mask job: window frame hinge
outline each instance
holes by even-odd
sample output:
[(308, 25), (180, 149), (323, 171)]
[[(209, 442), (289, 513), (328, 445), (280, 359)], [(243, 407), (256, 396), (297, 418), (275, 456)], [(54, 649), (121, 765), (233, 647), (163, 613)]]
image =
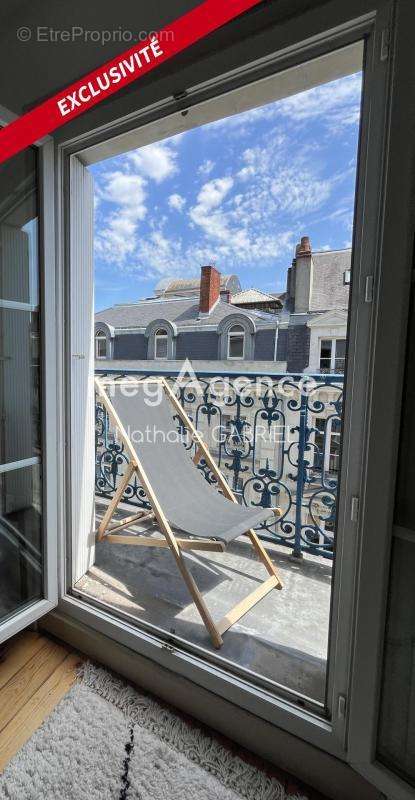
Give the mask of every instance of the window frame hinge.
[(339, 694), (337, 700), (337, 715), (338, 719), (346, 720), (347, 706), (347, 696), (344, 694)]
[(360, 503), (360, 499), (358, 495), (354, 495), (351, 497), (350, 512), (350, 518), (353, 523), (358, 523), (359, 521)]
[(380, 61), (383, 62), (387, 61), (389, 59), (390, 51), (390, 27), (386, 27), (381, 30), (380, 53)]

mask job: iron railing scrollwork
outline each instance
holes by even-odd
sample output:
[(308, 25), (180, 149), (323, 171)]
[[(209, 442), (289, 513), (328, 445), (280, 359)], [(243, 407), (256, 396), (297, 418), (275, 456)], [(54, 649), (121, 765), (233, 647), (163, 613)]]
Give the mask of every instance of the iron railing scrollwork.
[[(343, 376), (321, 374), (313, 376), (276, 374), (272, 376), (198, 373), (196, 386), (194, 377), (177, 381), (175, 373), (164, 374), (174, 389), (179, 400), (205, 439), (225, 476), (241, 503), (268, 508), (279, 506), (283, 515), (277, 520), (270, 515), (270, 522), (259, 527), (260, 536), (290, 548), (293, 555), (299, 557), (305, 552), (333, 559), (339, 470), (343, 390)], [(96, 406), (96, 495), (110, 500), (129, 460), (122, 444), (115, 439), (104, 407), (98, 402)], [(123, 501), (148, 508), (146, 495), (135, 477), (126, 489)], [(209, 483), (217, 482), (203, 458), (197, 466)], [(177, 416), (177, 429), (190, 452), (194, 448)]]

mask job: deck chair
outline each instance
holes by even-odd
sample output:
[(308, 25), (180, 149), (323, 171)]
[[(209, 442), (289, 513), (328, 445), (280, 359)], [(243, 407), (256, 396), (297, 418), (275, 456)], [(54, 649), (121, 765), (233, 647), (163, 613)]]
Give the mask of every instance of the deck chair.
[[(240, 505), (212, 457), (205, 443), (164, 378), (108, 380), (96, 378), (95, 383), (99, 401), (104, 405), (130, 460), (113, 498), (109, 505), (98, 529), (98, 540), (112, 543), (151, 547), (169, 547), (174, 557), (179, 570), (215, 647), (220, 648), (223, 643), (222, 635), (274, 588), (281, 589), (282, 584), (275, 567), (253, 528), (271, 516), (280, 516), (279, 509), (250, 508)], [(263, 583), (227, 613), (219, 623), (214, 622), (183, 556), (183, 550), (206, 550), (224, 552), (229, 543), (245, 533), (270, 576)], [(134, 472), (145, 492), (152, 511), (145, 509), (110, 526), (111, 520)], [(120, 535), (119, 531), (150, 518), (156, 519), (164, 539), (139, 534)], [(188, 430), (197, 449), (193, 461), (179, 438), (166, 434), (177, 433), (178, 417)], [(161, 401), (156, 405), (148, 403), (144, 389), (147, 383), (157, 384)], [(217, 487), (209, 484), (197, 468), (197, 463), (203, 458), (217, 480)]]

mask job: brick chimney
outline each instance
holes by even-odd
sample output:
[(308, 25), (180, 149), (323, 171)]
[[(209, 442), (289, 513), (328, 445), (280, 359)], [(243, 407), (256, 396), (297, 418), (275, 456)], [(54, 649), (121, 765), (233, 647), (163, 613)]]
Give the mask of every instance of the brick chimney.
[(313, 287), (313, 271), (314, 267), (313, 262), (311, 244), (308, 236), (303, 236), (296, 248), (294, 273), (295, 295), (294, 311), (298, 313), (310, 311), (311, 296)]
[(201, 269), (200, 294), (200, 299), (199, 310), (201, 314), (209, 314), (218, 301), (220, 294), (220, 280), (221, 276), (214, 266), (203, 266)]

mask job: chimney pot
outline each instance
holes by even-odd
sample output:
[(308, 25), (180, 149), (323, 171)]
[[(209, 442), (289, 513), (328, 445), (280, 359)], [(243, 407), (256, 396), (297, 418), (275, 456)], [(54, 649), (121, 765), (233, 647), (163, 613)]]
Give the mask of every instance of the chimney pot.
[(300, 243), (296, 247), (296, 257), (309, 256), (311, 255), (311, 247), (310, 240), (308, 236), (302, 236)]
[(200, 300), (199, 309), (201, 314), (209, 314), (211, 310), (218, 300), (220, 295), (220, 280), (221, 276), (218, 270), (212, 265), (202, 266), (201, 270), (200, 293)]

